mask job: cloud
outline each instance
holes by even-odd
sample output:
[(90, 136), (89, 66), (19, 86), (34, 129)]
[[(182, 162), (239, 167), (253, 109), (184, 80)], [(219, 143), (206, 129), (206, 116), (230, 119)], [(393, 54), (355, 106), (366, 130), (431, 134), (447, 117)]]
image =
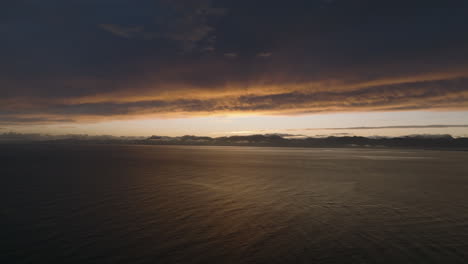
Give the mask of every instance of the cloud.
[(354, 136), (353, 134), (349, 133), (331, 133), (329, 134), (319, 134), (314, 136), (317, 137), (329, 137), (333, 136), (333, 137), (337, 136), (341, 137), (342, 136)]
[[(468, 125), (414, 125), (410, 126), (390, 126), (370, 127), (355, 127), (343, 128), (339, 128), (337, 129), (347, 130), (353, 130), (380, 129), (390, 129), (409, 128), (468, 128)], [(335, 128), (336, 131), (337, 128)]]
[(170, 41), (174, 43), (185, 52), (190, 52), (197, 48), (201, 51), (207, 51), (208, 49), (199, 43), (204, 39), (208, 43), (214, 44), (216, 40), (216, 36), (211, 34), (215, 29), (208, 24), (210, 19), (222, 17), (227, 13), (227, 8), (212, 7), (211, 1), (201, 0), (191, 1), (155, 1), (152, 5), (148, 5), (148, 8), (154, 8), (154, 14), (145, 14), (144, 19), (133, 19), (133, 24), (100, 23), (98, 27), (117, 36), (125, 38), (139, 38), (147, 40), (156, 39)]
[[(410, 129), (431, 128), (468, 128), (468, 125), (460, 125), (442, 124), (436, 125), (438, 124), (434, 125), (407, 125), (385, 126), (373, 126), (351, 127), (346, 127), (324, 128), (314, 128), (292, 129), (288, 129), (288, 131), (303, 131), (324, 130), (365, 130), (386, 129)], [(349, 133), (334, 133), (336, 135), (347, 134)]]
[(270, 52), (261, 52), (259, 53), (255, 56), (262, 58), (267, 58), (271, 56), (273, 54)]
[(228, 10), (227, 8), (213, 8), (207, 7), (209, 8), (201, 8), (197, 9), (197, 14), (202, 15), (209, 15), (222, 16), (227, 14)]
[(47, 134), (29, 133), (17, 133), (12, 132), (8, 133), (0, 133), (0, 142), (6, 142), (39, 141), (55, 141), (57, 140), (62, 141), (62, 140), (83, 141), (107, 142), (108, 143), (113, 141), (115, 142), (127, 140), (141, 140), (146, 138), (144, 137), (128, 137), (122, 136), (120, 137), (108, 135), (98, 135), (76, 134), (52, 135)]
[(99, 27), (117, 36), (126, 38), (130, 38), (137, 35), (138, 34), (143, 32), (144, 28), (141, 26), (122, 26), (111, 24), (100, 24)]
[(0, 30), (7, 41), (0, 41), (0, 120), (12, 123), (76, 121), (93, 119), (136, 118), (143, 116), (163, 116), (229, 114), (273, 114), (288, 115), (332, 112), (468, 109), (468, 38), (466, 34), (468, 2), (458, 1), (395, 1), (299, 1), (291, 5), (278, 0), (236, 1), (183, 0), (179, 1), (160, 0), (78, 1), (69, 2), (45, 0), (40, 3), (33, 1), (17, 1), (2, 17)]
[(349, 136), (353, 134), (349, 133), (333, 133), (330, 135), (337, 136)]
[[(277, 91), (261, 87), (249, 93), (239, 88), (228, 88), (224, 93), (212, 93), (210, 89), (196, 92), (192, 91), (193, 95), (191, 99), (186, 98), (186, 92), (169, 94), (165, 96), (124, 98), (129, 99), (122, 101), (113, 101), (121, 97), (117, 95), (114, 100), (110, 95), (102, 98), (92, 98), (67, 102), (63, 103), (63, 99), (47, 101), (42, 100), (35, 103), (31, 101), (23, 105), (17, 103), (22, 100), (4, 101), (0, 108), (0, 120), (11, 122), (17, 118), (18, 122), (29, 121), (33, 122), (61, 120), (99, 119), (115, 117), (162, 116), (191, 116), (238, 113), (275, 114), (296, 114), (353, 111), (383, 111), (417, 109), (467, 109), (466, 101), (468, 96), (468, 78), (457, 79), (390, 84), (375, 86), (356, 88), (346, 91), (309, 91), (301, 87), (284, 85)], [(47, 120), (27, 119), (31, 116), (48, 116)]]
[(44, 117), (21, 117), (0, 115), (0, 124), (3, 125), (8, 125), (29, 124), (33, 124), (31, 123), (38, 124), (60, 123), (65, 122), (67, 123), (74, 122), (74, 120), (72, 119), (57, 118), (51, 117), (50, 118)]
[(209, 46), (202, 49), (202, 50), (207, 52), (211, 52), (215, 51), (215, 48), (211, 46)]
[(229, 53), (224, 53), (224, 57), (233, 59), (238, 57), (238, 54), (236, 53), (232, 53), (233, 52)]

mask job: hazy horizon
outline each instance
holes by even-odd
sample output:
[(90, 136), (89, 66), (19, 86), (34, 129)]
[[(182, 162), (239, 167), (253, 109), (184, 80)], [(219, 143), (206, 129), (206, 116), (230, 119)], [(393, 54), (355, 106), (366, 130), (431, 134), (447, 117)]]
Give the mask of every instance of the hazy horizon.
[(468, 137), (467, 112), (412, 112), (403, 114), (399, 112), (388, 112), (386, 113), (363, 113), (339, 114), (288, 116), (261, 116), (229, 117), (225, 116), (211, 117), (139, 120), (117, 120), (110, 122), (43, 124), (20, 124), (0, 125), (0, 133), (5, 132), (53, 134), (78, 134), (128, 136), (150, 136), (156, 134), (171, 136), (193, 135), (202, 136), (222, 136), (250, 134), (284, 133), (299, 134), (307, 136), (340, 135), (371, 136), (387, 136), (392, 137), (416, 134), (449, 134), (456, 137)]
[[(242, 136), (263, 135), (276, 135), (288, 138), (313, 137), (321, 138), (324, 137), (366, 137), (370, 138), (377, 137), (385, 137), (389, 138), (419, 136), (450, 136), (456, 138), (467, 138), (468, 134), (462, 133), (451, 134), (447, 132), (447, 128), (460, 128), (464, 130), (468, 127), (468, 125), (430, 125), (428, 126), (407, 126), (385, 127), (361, 127), (339, 128), (316, 128), (294, 129), (288, 129), (283, 131), (271, 130), (246, 130), (223, 133), (197, 134), (182, 133), (174, 135), (162, 134), (157, 131), (153, 133), (142, 135), (115, 134), (83, 133), (73, 133), (73, 130), (68, 133), (64, 133), (54, 132), (56, 133), (29, 131), (31, 132), (24, 132), (12, 130), (0, 130), (0, 136), (12, 134), (19, 135), (33, 135), (57, 137), (74, 136), (79, 136), (102, 137), (106, 136), (118, 138), (147, 138), (152, 136), (173, 137), (191, 136), (216, 138), (219, 137)], [(400, 130), (400, 133), (378, 133), (379, 130)], [(313, 132), (311, 133), (294, 133), (300, 131)], [(362, 130), (367, 131), (363, 133), (355, 132)], [(402, 130), (408, 132), (403, 134)], [(369, 131), (377, 131), (375, 133)]]

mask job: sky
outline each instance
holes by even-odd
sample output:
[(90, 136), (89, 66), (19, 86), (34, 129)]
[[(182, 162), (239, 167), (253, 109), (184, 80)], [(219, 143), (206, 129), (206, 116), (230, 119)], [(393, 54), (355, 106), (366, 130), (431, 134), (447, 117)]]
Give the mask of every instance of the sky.
[(269, 0), (68, 0), (16, 0), (3, 3), (0, 14), (0, 133), (11, 132), (60, 134), (161, 135), (175, 136), (188, 134), (214, 136), (256, 133), (290, 133), (315, 136), (332, 135), (394, 136), (408, 134), (449, 134), (468, 137), (468, 1), (460, 0), (431, 1), (320, 0), (289, 1)]

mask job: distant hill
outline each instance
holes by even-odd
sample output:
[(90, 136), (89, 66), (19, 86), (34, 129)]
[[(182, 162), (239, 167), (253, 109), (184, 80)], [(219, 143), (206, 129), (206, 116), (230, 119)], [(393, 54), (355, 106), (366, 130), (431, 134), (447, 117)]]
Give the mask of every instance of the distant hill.
[(103, 136), (73, 135), (63, 135), (57, 136), (34, 134), (5, 133), (0, 135), (0, 143), (65, 143), (88, 144), (131, 144), (154, 145), (192, 145), (215, 146), (258, 146), (281, 147), (318, 147), (322, 148), (335, 147), (374, 147), (416, 148), (439, 149), (451, 149), (468, 150), (468, 138), (454, 138), (449, 135), (412, 135), (400, 137), (369, 137), (349, 136), (335, 137), (337, 136), (323, 137), (292, 137), (286, 134), (264, 134), (240, 136), (218, 137), (203, 137), (187, 135), (180, 137), (156, 136), (146, 137), (125, 137)]
[(279, 135), (272, 134), (268, 135), (255, 135), (241, 136), (219, 137), (215, 138), (190, 136), (176, 137), (163, 137), (153, 136), (141, 142), (145, 144), (162, 145), (204, 145), (233, 146), (263, 146), (286, 147), (405, 147), (428, 148), (451, 148), (468, 149), (468, 138), (454, 138), (449, 135), (415, 135), (400, 137), (395, 137), (389, 138), (385, 137), (373, 138), (353, 136), (333, 137), (315, 138), (317, 137), (289, 138), (285, 138)]

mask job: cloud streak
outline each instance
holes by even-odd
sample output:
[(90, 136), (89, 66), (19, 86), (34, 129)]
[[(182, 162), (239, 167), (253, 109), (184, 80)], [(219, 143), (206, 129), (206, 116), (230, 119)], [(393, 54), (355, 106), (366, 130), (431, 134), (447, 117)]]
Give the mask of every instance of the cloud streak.
[(51, 121), (60, 122), (64, 120), (99, 119), (112, 117), (165, 116), (192, 116), (220, 114), (240, 114), (244, 113), (267, 114), (297, 114), (331, 112), (368, 111), (386, 111), (432, 109), (468, 109), (466, 102), (468, 95), (468, 79), (464, 78), (430, 81), (376, 86), (353, 89), (349, 91), (332, 91), (333, 86), (327, 91), (312, 92), (304, 89), (296, 90), (294, 86), (290, 88), (283, 86), (283, 91), (269, 91), (265, 88), (259, 88), (262, 94), (250, 93), (245, 94), (240, 88), (228, 89), (226, 95), (208, 92), (192, 99), (186, 99), (183, 94), (178, 98), (174, 95), (156, 98), (136, 98), (131, 101), (109, 101), (57, 103), (64, 100), (42, 100), (35, 103), (31, 101), (23, 106), (19, 105), (16, 100), (10, 102), (6, 101), (0, 107), (0, 118), (6, 122), (12, 122), (16, 119), (20, 122), (29, 120), (33, 123), (36, 119), (44, 122), (48, 115)]
[[(434, 125), (407, 125), (385, 126), (372, 126), (350, 127), (346, 127), (324, 128), (314, 128), (292, 129), (287, 129), (287, 131), (304, 131), (325, 130), (366, 130), (387, 129), (411, 129), (432, 128), (468, 128), (468, 124), (466, 125), (461, 125), (441, 124), (438, 124)], [(345, 133), (343, 134), (347, 134), (349, 133)]]

